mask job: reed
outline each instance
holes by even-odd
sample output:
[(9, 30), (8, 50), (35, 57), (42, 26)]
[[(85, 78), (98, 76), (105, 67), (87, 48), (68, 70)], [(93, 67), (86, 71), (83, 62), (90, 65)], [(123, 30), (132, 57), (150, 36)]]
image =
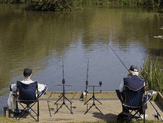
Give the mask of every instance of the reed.
[(159, 92), (163, 93), (163, 73), (162, 69), (163, 71), (162, 67), (163, 69), (162, 60), (159, 58), (157, 57), (153, 58), (152, 57), (148, 58), (148, 59), (144, 61), (143, 66), (142, 68), (141, 66), (141, 72), (140, 74), (143, 79), (145, 79), (146, 83), (146, 87), (147, 89), (151, 89), (157, 91), (161, 91)]

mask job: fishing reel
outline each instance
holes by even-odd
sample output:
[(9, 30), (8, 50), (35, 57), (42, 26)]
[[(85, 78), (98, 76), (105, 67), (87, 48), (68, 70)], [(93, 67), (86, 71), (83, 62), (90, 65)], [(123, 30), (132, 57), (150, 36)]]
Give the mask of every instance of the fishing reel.
[(88, 87), (88, 81), (86, 79), (86, 88), (85, 93), (88, 94), (87, 85)]
[(86, 87), (88, 85), (88, 81), (86, 81)]
[(62, 79), (62, 84), (65, 84), (65, 79)]
[(101, 86), (102, 85), (102, 81), (99, 81), (99, 85)]
[(65, 85), (65, 79), (63, 77), (62, 81), (62, 85), (58, 84), (55, 85), (58, 86), (63, 86), (64, 89), (64, 86), (69, 86), (73, 87), (70, 85)]
[[(87, 86), (89, 85), (87, 84), (86, 83), (87, 87), (100, 87), (101, 87), (102, 83), (102, 81), (99, 81), (99, 86), (95, 85), (91, 85)], [(87, 81), (85, 82), (87, 83)]]
[[(101, 87), (102, 83), (102, 81), (99, 81), (99, 86), (93, 86), (96, 87)], [(92, 86), (88, 86), (88, 81), (86, 81), (86, 86), (89, 87), (94, 87)]]
[[(88, 81), (86, 81), (86, 86), (89, 87), (101, 87), (102, 85), (102, 81), (99, 81), (99, 86), (88, 86)], [(88, 92), (87, 87), (85, 91), (87, 95)], [(100, 91), (101, 93), (101, 90)]]
[[(101, 88), (102, 82), (103, 81), (99, 81), (99, 84)], [(102, 91), (103, 90), (100, 90), (100, 94)]]
[(162, 116), (158, 113), (157, 113), (153, 115), (155, 119), (160, 120), (160, 119), (163, 120)]

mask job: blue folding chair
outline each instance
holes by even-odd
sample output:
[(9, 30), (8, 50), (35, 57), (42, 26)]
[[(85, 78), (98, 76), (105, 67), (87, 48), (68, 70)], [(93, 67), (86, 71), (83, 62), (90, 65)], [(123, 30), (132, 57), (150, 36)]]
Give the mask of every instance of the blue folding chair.
[[(32, 83), (28, 84), (23, 84), (22, 82), (18, 81), (17, 81), (17, 91), (19, 93), (15, 96), (17, 96), (16, 103), (16, 119), (18, 119), (18, 120), (23, 117), (25, 117), (29, 115), (34, 119), (37, 121), (39, 121), (39, 102), (38, 95), (39, 97), (38, 90), (38, 82), (36, 81)], [(37, 105), (37, 109), (35, 110), (34, 111), (33, 107), (36, 103)], [(18, 106), (19, 105), (24, 109), (19, 109)], [(34, 114), (34, 115), (32, 114), (33, 112)]]
[(142, 114), (139, 114), (143, 111), (144, 118), (143, 119), (144, 123), (145, 123), (145, 112), (147, 103), (152, 97), (153, 96), (149, 96), (145, 95), (145, 87), (143, 86), (137, 90), (134, 90), (128, 87), (129, 86), (124, 86), (124, 90), (123, 93), (120, 93), (119, 90), (116, 90), (117, 95), (120, 100), (122, 104), (122, 107), (126, 110), (124, 111), (118, 115), (117, 120), (121, 122), (125, 122), (124, 121), (128, 122), (132, 120), (134, 117), (137, 121), (137, 119), (140, 119), (140, 115)]

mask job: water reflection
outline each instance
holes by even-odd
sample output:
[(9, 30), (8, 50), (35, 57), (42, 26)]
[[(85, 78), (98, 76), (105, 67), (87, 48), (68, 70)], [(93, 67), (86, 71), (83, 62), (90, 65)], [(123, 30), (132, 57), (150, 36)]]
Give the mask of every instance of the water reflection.
[(161, 49), (163, 45), (161, 41), (153, 38), (154, 35), (162, 34), (162, 30), (158, 29), (158, 28), (163, 26), (163, 21), (159, 21), (162, 19), (157, 13), (150, 13), (136, 9), (122, 9), (95, 8), (86, 10), (59, 13), (49, 12), (31, 12), (19, 11), (19, 9), (0, 11), (0, 54), (1, 56), (0, 63), (0, 88), (6, 88), (9, 84), (22, 79), (22, 72), (25, 67), (33, 68), (34, 72), (33, 79), (37, 80), (41, 83), (46, 83), (50, 91), (58, 91), (62, 88), (55, 87), (56, 84), (60, 84), (63, 77), (62, 68), (62, 59), (64, 62), (66, 84), (71, 84), (73, 88), (66, 88), (70, 91), (81, 91), (85, 89), (87, 64), (88, 58), (90, 62), (89, 71), (89, 84), (98, 84), (99, 81), (103, 81), (103, 85), (102, 90), (108, 91), (114, 91), (118, 86), (124, 76), (126, 76), (127, 72), (124, 67), (112, 51), (108, 46), (109, 45), (113, 48), (128, 68), (132, 63), (138, 66), (142, 66), (142, 60), (150, 48)]
[(158, 56), (162, 57), (163, 55), (163, 49), (151, 49), (153, 48), (149, 49), (149, 54), (150, 54), (154, 56)]

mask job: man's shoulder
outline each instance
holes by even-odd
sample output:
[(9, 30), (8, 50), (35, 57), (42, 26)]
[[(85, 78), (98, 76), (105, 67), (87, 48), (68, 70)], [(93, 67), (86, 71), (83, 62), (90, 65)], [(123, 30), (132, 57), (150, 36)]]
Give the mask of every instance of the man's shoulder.
[(131, 76), (127, 77), (124, 77), (123, 80), (126, 81), (129, 79), (131, 79)]
[(132, 75), (134, 76), (125, 77), (123, 80), (126, 81), (133, 80), (146, 81), (138, 76)]
[(30, 84), (38, 81), (28, 80), (29, 81), (25, 80), (23, 80), (19, 82), (22, 82), (20, 83), (26, 84)]
[(124, 78), (124, 79), (128, 79), (135, 78), (142, 79), (143, 81), (143, 79), (136, 75), (131, 75), (133, 76), (125, 77)]

